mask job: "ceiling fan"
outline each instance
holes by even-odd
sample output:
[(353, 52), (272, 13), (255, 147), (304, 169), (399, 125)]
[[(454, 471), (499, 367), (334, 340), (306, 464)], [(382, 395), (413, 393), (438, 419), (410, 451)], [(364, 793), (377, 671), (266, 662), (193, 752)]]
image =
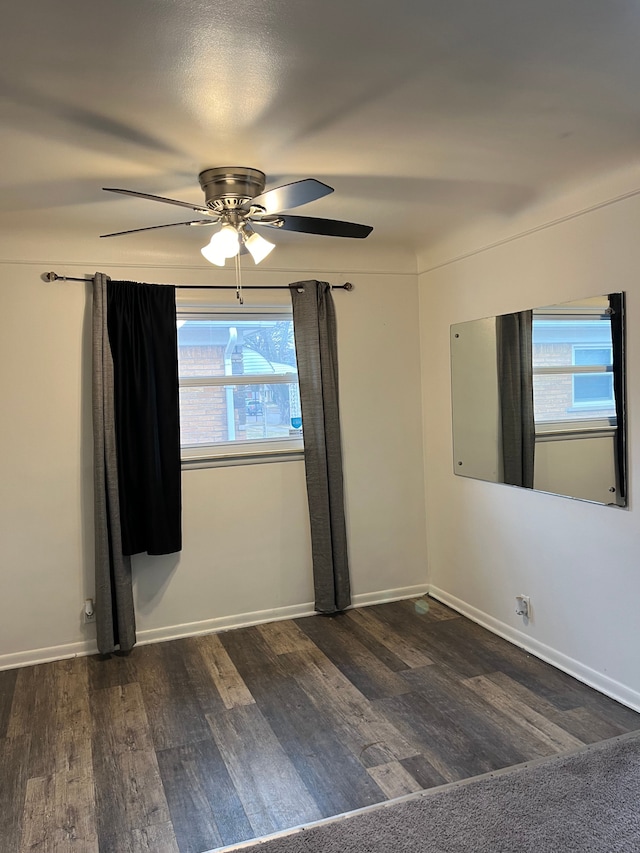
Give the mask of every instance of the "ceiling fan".
[(223, 267), (227, 259), (249, 252), (256, 264), (265, 258), (275, 246), (255, 231), (254, 226), (328, 236), (364, 238), (374, 229), (370, 226), (336, 220), (286, 214), (281, 211), (298, 207), (321, 198), (333, 192), (333, 188), (315, 179), (309, 178), (296, 181), (265, 191), (266, 175), (257, 169), (242, 167), (219, 167), (206, 169), (199, 174), (199, 181), (205, 195), (205, 205), (199, 205), (126, 189), (102, 188), (106, 191), (139, 197), (187, 208), (208, 217), (193, 220), (105, 234), (100, 237), (110, 237), (150, 230), (181, 226), (221, 226), (201, 252), (206, 260)]

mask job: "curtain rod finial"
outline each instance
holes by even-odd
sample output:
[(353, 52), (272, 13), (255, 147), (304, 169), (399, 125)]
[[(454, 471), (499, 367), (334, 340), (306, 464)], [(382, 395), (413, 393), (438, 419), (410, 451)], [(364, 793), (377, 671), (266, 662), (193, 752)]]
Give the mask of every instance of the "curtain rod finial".
[(59, 276), (53, 271), (43, 273), (41, 277), (43, 281), (51, 282), (59, 280)]

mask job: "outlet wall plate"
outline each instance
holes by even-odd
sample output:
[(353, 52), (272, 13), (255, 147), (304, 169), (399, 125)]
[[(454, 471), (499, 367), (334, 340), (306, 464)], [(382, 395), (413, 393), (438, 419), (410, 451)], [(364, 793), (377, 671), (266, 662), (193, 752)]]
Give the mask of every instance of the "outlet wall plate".
[(87, 598), (84, 603), (83, 614), (83, 620), (84, 624), (94, 623), (96, 621), (95, 608), (95, 603), (93, 598)]

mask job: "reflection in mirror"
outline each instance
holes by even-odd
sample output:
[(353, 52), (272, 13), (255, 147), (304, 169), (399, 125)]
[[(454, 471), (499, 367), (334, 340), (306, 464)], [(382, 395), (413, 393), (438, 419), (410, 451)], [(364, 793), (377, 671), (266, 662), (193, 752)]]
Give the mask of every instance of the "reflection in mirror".
[(451, 349), (454, 461), (454, 472), (459, 475), (508, 484), (611, 505), (626, 506), (626, 432), (624, 398), (624, 293), (606, 295), (458, 324), (451, 327)]

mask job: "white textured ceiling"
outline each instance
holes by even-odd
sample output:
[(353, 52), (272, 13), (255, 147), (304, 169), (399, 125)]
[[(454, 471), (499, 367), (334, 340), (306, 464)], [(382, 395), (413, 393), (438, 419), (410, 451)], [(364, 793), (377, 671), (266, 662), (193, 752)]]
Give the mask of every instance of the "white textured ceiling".
[[(640, 146), (640, 4), (635, 0), (356, 0), (15, 0), (4, 4), (0, 32), (0, 226), (93, 229), (94, 234), (185, 219), (178, 208), (101, 193), (101, 186), (124, 187), (202, 203), (197, 174), (203, 167), (249, 165), (268, 173), (267, 186), (313, 176), (334, 186), (337, 192), (296, 212), (306, 215), (334, 217), (374, 225), (370, 240), (419, 247), (484, 215), (508, 217), (563, 185), (636, 161)], [(174, 229), (172, 239), (193, 239), (192, 229)], [(338, 239), (288, 235), (288, 239), (317, 241)], [(116, 239), (145, 242), (145, 234)]]

